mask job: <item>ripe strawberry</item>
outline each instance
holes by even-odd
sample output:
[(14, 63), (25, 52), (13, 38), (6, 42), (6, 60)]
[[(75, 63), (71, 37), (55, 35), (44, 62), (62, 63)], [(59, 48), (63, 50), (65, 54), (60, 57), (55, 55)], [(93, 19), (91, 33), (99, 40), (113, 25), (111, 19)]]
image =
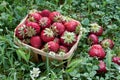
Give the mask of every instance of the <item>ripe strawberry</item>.
[(107, 72), (106, 67), (105, 61), (104, 63), (101, 59), (99, 62), (99, 70), (96, 72), (101, 73), (106, 73)]
[(77, 27), (79, 27), (79, 25), (76, 21), (72, 20), (68, 22), (64, 22), (66, 23), (64, 24), (67, 31), (73, 32), (76, 31)]
[(45, 28), (41, 33), (40, 35), (42, 40), (45, 42), (53, 41), (54, 39), (54, 32), (49, 28)]
[(42, 43), (40, 37), (38, 36), (33, 36), (32, 38), (31, 36), (30, 42), (31, 46), (35, 47), (36, 48), (40, 48)]
[(103, 48), (108, 48), (108, 47), (112, 49), (114, 46), (114, 42), (110, 39), (106, 39), (102, 41), (101, 44)]
[(91, 45), (96, 44), (99, 42), (98, 37), (94, 34), (90, 34), (88, 38), (88, 43), (93, 44)]
[(51, 25), (51, 26), (53, 30), (56, 34), (57, 35), (61, 35), (65, 30), (65, 28), (63, 24), (58, 22), (56, 22)]
[(47, 17), (42, 17), (39, 22), (40, 27), (43, 29), (50, 27), (51, 23), (51, 20)]
[(55, 38), (53, 41), (59, 44), (60, 44), (60, 39), (59, 38)]
[(62, 52), (60, 51), (67, 53), (68, 52), (68, 48), (64, 46), (60, 45), (59, 51)]
[(48, 10), (46, 9), (44, 10), (40, 12), (42, 13), (40, 13), (42, 17), (49, 17), (49, 14), (52, 13)]
[(18, 26), (15, 31), (15, 36), (20, 39), (23, 40), (21, 39), (25, 38), (26, 30), (26, 26), (22, 24), (23, 25)]
[(62, 15), (58, 12), (54, 12), (56, 11), (52, 12), (49, 14), (49, 19), (53, 22), (62, 22)]
[(112, 58), (112, 62), (116, 63), (116, 64), (120, 65), (120, 57), (115, 56)]
[(102, 35), (103, 31), (103, 28), (96, 23), (90, 24), (91, 28), (89, 29), (91, 29), (90, 33), (92, 33), (98, 36)]
[(57, 52), (59, 48), (59, 44), (53, 41), (49, 41), (51, 42), (47, 42), (47, 45), (46, 43), (43, 50), (47, 52), (51, 51), (56, 52)]
[(28, 23), (30, 21), (35, 22), (39, 22), (39, 20), (43, 17), (37, 12), (31, 12), (28, 17)]
[(25, 25), (27, 26), (26, 29), (26, 34), (28, 37), (32, 37), (32, 36), (37, 34), (40, 33), (40, 29), (41, 29), (39, 25), (37, 23), (33, 22), (29, 22)]
[(103, 59), (105, 56), (106, 55), (104, 50), (101, 45), (97, 44), (93, 45), (92, 45), (89, 51), (89, 55), (92, 57), (98, 57), (99, 59)]
[(77, 40), (77, 37), (75, 33), (66, 31), (61, 35), (60, 40), (60, 42), (65, 46), (69, 46), (70, 47), (74, 45)]

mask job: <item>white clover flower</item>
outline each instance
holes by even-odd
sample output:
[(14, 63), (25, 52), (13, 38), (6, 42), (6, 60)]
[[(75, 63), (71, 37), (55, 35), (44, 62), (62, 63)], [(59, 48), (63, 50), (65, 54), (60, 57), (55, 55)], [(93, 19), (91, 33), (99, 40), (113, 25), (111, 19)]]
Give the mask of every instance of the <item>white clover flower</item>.
[(32, 69), (34, 70), (30, 71), (30, 75), (32, 79), (32, 80), (36, 80), (35, 79), (33, 79), (38, 77), (40, 72), (42, 72), (38, 69), (40, 68), (34, 68)]
[(48, 53), (48, 54), (54, 57), (55, 57), (55, 52), (51, 51)]

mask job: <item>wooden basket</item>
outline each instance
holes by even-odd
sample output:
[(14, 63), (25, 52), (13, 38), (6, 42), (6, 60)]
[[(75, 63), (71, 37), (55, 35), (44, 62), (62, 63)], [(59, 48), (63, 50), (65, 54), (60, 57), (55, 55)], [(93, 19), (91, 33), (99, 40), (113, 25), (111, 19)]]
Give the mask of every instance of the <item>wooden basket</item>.
[[(16, 30), (16, 27), (14, 31), (14, 42), (15, 42), (15, 44), (17, 44), (18, 46), (24, 46), (31, 49), (33, 52), (35, 54), (34, 57), (36, 57), (38, 61), (38, 55), (40, 55), (44, 57), (48, 56), (48, 58), (50, 58), (51, 59), (52, 58), (52, 59), (56, 59), (56, 60), (65, 60), (68, 59), (73, 56), (75, 50), (76, 50), (78, 44), (81, 37), (82, 36), (82, 30), (81, 29), (82, 29), (82, 26), (81, 26), (80, 32), (78, 36), (78, 39), (77, 42), (72, 46), (72, 48), (69, 50), (69, 52), (66, 53), (65, 55), (62, 56), (58, 54), (52, 55), (51, 54), (47, 53), (39, 49), (33, 47), (27, 44), (26, 44), (22, 42), (19, 39), (17, 39), (17, 37), (15, 36), (15, 30)], [(20, 23), (17, 27), (19, 27), (20, 25), (23, 24), (25, 21), (27, 19), (28, 15)], [(37, 55), (37, 54), (39, 54)]]

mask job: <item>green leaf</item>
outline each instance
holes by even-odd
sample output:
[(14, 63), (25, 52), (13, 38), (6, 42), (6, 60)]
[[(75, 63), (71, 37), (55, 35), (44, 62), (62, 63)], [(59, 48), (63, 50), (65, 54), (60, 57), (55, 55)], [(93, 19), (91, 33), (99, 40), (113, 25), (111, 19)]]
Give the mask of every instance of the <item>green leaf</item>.
[(112, 53), (111, 49), (107, 49), (106, 58), (106, 65), (108, 69), (111, 69), (112, 57), (111, 51)]
[(18, 56), (19, 56), (27, 62), (29, 61), (30, 55), (29, 53), (25, 53), (23, 50), (19, 49), (17, 50), (16, 51)]
[(81, 22), (83, 25), (89, 25), (89, 20), (90, 19), (86, 18)]
[(82, 61), (82, 59), (75, 59), (68, 65), (68, 69), (65, 71), (69, 72), (73, 71), (75, 68), (79, 66)]

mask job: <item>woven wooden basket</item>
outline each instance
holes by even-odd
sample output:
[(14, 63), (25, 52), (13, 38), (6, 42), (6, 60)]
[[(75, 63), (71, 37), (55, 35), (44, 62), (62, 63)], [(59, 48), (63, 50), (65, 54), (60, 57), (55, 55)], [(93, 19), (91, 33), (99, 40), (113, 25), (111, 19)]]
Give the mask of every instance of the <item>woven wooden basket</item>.
[[(15, 35), (15, 31), (16, 29), (15, 27), (14, 34), (14, 40), (15, 44), (17, 44), (19, 46), (24, 46), (32, 50), (34, 52), (31, 54), (35, 54), (34, 57), (37, 58), (36, 60), (38, 60), (38, 58), (37, 55), (40, 55), (44, 57), (48, 56), (48, 58), (50, 58), (58, 60), (64, 60), (68, 59), (73, 56), (74, 52), (76, 49), (82, 35), (82, 25), (79, 33), (77, 42), (75, 43), (69, 51), (70, 52), (65, 53), (67, 54), (62, 55), (62, 56), (58, 54), (52, 55), (41, 50), (33, 47), (29, 45), (22, 42), (18, 39), (17, 38)], [(28, 14), (20, 23), (17, 27), (18, 27), (22, 24), (24, 23), (28, 16)]]

